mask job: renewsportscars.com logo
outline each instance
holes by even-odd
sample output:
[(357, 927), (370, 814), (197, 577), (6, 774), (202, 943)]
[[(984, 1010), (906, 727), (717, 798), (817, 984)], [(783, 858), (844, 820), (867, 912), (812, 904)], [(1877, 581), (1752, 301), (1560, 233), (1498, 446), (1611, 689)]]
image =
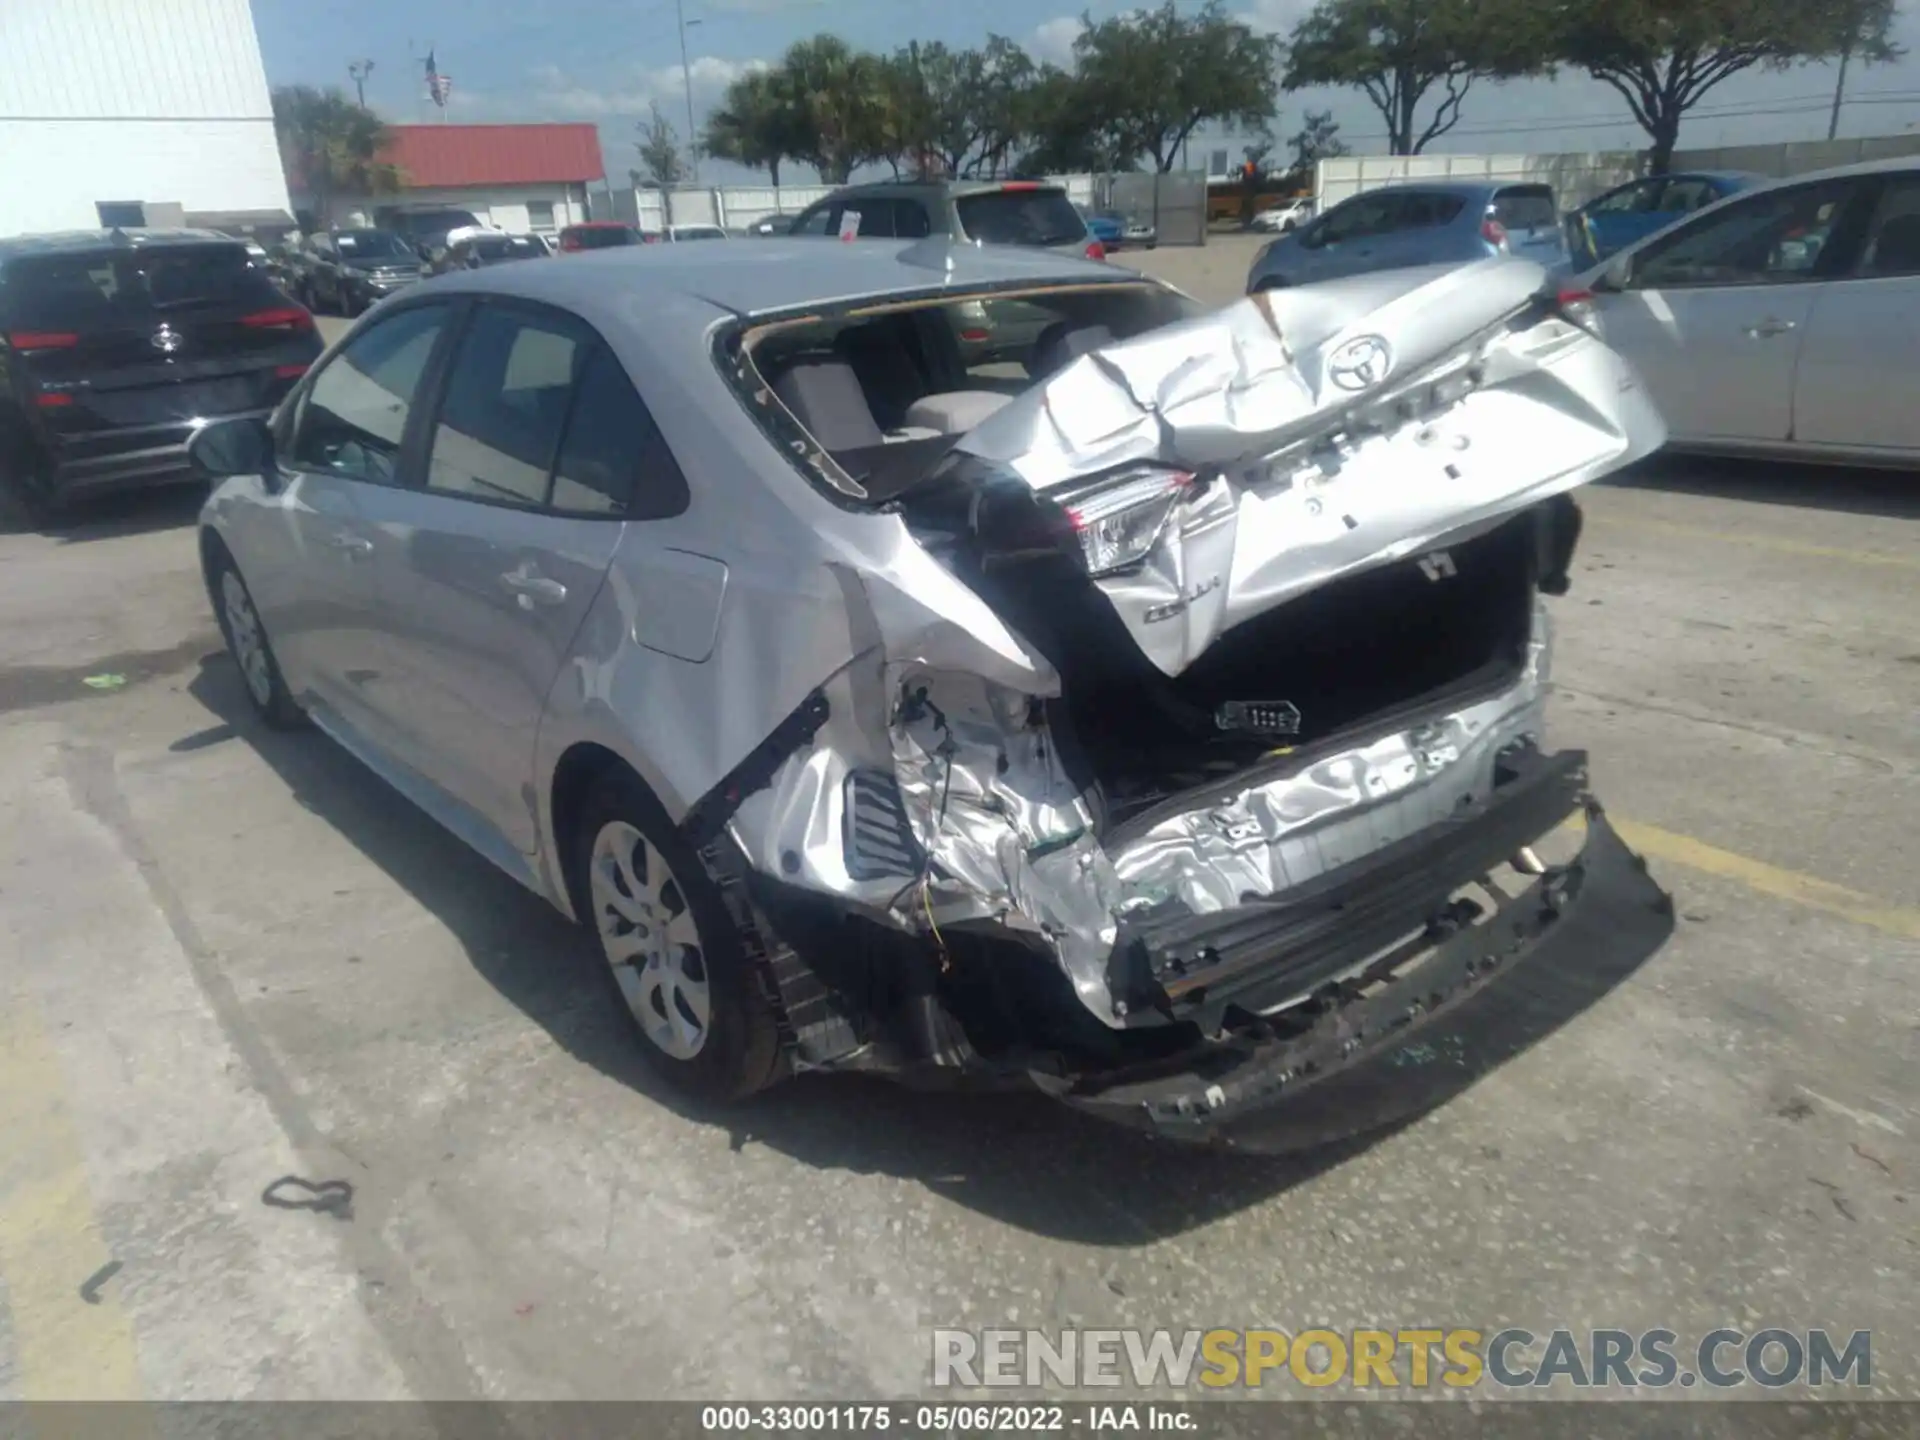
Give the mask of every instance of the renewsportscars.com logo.
[(1649, 1389), (1688, 1388), (1872, 1386), (1871, 1331), (1716, 1329), (1688, 1342), (1672, 1330), (1556, 1329), (1539, 1334), (1517, 1327), (1491, 1332), (1465, 1328), (1310, 1329), (1293, 1332), (1271, 1329), (1189, 1331), (942, 1329), (933, 1332), (932, 1384), (937, 1387), (1122, 1387), (1140, 1390), (1298, 1385), (1313, 1388), (1343, 1385), (1358, 1389), (1499, 1388)]

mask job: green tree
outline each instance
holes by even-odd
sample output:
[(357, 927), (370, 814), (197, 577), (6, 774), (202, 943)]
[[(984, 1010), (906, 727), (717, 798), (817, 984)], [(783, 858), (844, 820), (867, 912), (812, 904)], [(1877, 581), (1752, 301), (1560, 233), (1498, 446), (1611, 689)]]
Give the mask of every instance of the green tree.
[(729, 87), (719, 107), (710, 113), (702, 144), (704, 154), (755, 169), (767, 169), (772, 185), (779, 186), (782, 161), (803, 158), (811, 148), (803, 115), (786, 87), (784, 75), (777, 70), (760, 70), (737, 78)]
[(1275, 81), (1281, 45), (1229, 16), (1219, 0), (1209, 0), (1191, 14), (1183, 14), (1172, 0), (1167, 0), (1155, 10), (1133, 11), (1095, 23), (1090, 16), (1075, 43), (1075, 71), (1081, 123), (1096, 132), (1104, 131), (1133, 155), (1149, 155), (1158, 171), (1171, 171), (1188, 136), (1204, 122), (1220, 122), (1243, 131), (1257, 130), (1276, 116)]
[(391, 130), (370, 110), (360, 106), (335, 87), (324, 90), (300, 85), (275, 88), (271, 97), (275, 129), (284, 169), (297, 186), (309, 191), (320, 224), (331, 223), (333, 201), (338, 195), (371, 196), (397, 192), (402, 178), (396, 166), (379, 158), (392, 144)]
[(1017, 102), (1017, 139), (1024, 147), (1012, 169), (1022, 174), (1108, 173), (1135, 169), (1141, 153), (1136, 131), (1125, 118), (1099, 112), (1089, 99), (1088, 88), (1078, 76), (1050, 65), (1041, 67)]
[[(1319, 87), (1358, 88), (1385, 119), (1391, 155), (1416, 154), (1457, 125), (1465, 97), (1477, 79), (1511, 77), (1546, 70), (1551, 56), (1553, 29), (1540, 21), (1538, 0), (1322, 0), (1293, 30), (1284, 82), (1287, 91)], [(1422, 124), (1422, 107), (1431, 95), (1434, 101)]]
[(685, 181), (690, 173), (689, 159), (683, 150), (676, 130), (663, 113), (658, 103), (650, 103), (649, 119), (636, 123), (640, 134), (636, 144), (640, 162), (638, 182), (664, 191)]
[(1288, 139), (1287, 145), (1293, 154), (1289, 178), (1295, 186), (1311, 178), (1319, 160), (1349, 154), (1349, 146), (1338, 137), (1339, 125), (1333, 119), (1330, 111), (1308, 111), (1303, 113), (1303, 128)]
[(1896, 59), (1900, 52), (1890, 39), (1895, 0), (1565, 0), (1552, 8), (1554, 55), (1618, 91), (1649, 138), (1648, 164), (1655, 174), (1668, 170), (1685, 114), (1715, 87), (1736, 74), (1756, 68), (1786, 69), (1798, 62), (1844, 57), (1870, 64)]
[(888, 156), (890, 141), (885, 102), (887, 86), (886, 62), (876, 55), (854, 49), (836, 35), (822, 34), (792, 44), (777, 67), (782, 85), (796, 108), (801, 144), (797, 156), (813, 166), (825, 184), (844, 184), (857, 166)]

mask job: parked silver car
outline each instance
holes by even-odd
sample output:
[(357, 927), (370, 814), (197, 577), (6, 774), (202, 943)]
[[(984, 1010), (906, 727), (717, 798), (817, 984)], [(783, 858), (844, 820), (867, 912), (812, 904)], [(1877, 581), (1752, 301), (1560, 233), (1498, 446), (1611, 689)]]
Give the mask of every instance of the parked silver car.
[[(804, 1069), (1028, 1082), (1095, 1113), (1176, 1136), (1274, 1143), (1276, 1113), (1308, 1140), (1426, 1107), (1510, 1048), (1553, 993), (1591, 998), (1670, 932), (1670, 908), (1593, 807), (1579, 855), (1548, 867), (1528, 848), (1586, 803), (1584, 756), (1539, 749), (1550, 640), (1536, 594), (1564, 590), (1579, 515), (1567, 492), (1657, 446), (1664, 432), (1636, 377), (1518, 262), (1394, 274), (1205, 310), (1149, 277), (1037, 251), (926, 241), (639, 247), (439, 278), (376, 310), (331, 349), (267, 425), (210, 426), (195, 453), (218, 476), (200, 531), (207, 585), (253, 704), (271, 725), (313, 721), (519, 882), (594, 929), (647, 1052), (673, 1081), (703, 1096), (737, 1096)], [(967, 364), (963, 334), (1001, 303), (1053, 313), (1024, 358)], [(1406, 1058), (1417, 1032), (1448, 1056), (1445, 1076)]]
[(1580, 278), (1594, 293), (1610, 342), (1631, 358), (1657, 395), (1676, 448), (1873, 465), (1911, 466), (1920, 460), (1920, 408), (1909, 399), (1920, 370), (1920, 162), (1910, 157), (1805, 174), (1740, 192), (1626, 249)]

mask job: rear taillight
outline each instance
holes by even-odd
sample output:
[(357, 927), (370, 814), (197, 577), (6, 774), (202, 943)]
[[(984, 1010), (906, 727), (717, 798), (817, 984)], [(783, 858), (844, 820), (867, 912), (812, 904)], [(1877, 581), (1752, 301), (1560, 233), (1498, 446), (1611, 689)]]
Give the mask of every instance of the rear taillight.
[(34, 405), (39, 408), (59, 408), (72, 406), (75, 402), (73, 395), (62, 392), (42, 392), (34, 397)]
[(46, 349), (71, 348), (77, 346), (79, 339), (78, 334), (59, 332), (11, 332), (6, 337), (11, 348), (22, 351)]
[(239, 323), (246, 327), (256, 329), (275, 329), (298, 333), (314, 329), (314, 322), (310, 313), (303, 308), (295, 306), (270, 309), (250, 313), (241, 317)]
[(305, 374), (309, 367), (306, 362), (283, 364), (275, 367), (274, 376), (278, 379), (288, 379), (297, 378)]
[(1104, 261), (1108, 255), (1102, 242), (1097, 239), (1089, 239), (1086, 245), (1084, 253), (1089, 260)]
[(1482, 222), (1481, 234), (1488, 243), (1500, 249), (1508, 249), (1508, 233), (1504, 226), (1496, 219), (1489, 217)]
[(1136, 467), (1106, 477), (1063, 498), (1060, 503), (1075, 536), (1089, 577), (1098, 577), (1140, 562), (1152, 551), (1178, 502), (1190, 494), (1194, 480), (1192, 473), (1155, 467)]
[(1555, 298), (1555, 309), (1565, 319), (1599, 338), (1604, 338), (1603, 326), (1595, 296), (1585, 288), (1567, 287), (1559, 290)]
[(559, 250), (569, 253), (577, 251), (582, 247), (577, 237), (567, 236), (560, 239)]

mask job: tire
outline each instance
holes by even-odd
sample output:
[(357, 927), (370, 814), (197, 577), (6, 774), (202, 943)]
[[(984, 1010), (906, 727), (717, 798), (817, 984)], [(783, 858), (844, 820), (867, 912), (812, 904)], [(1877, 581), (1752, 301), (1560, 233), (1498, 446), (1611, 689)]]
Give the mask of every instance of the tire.
[(635, 1025), (646, 1060), (674, 1089), (704, 1103), (737, 1101), (767, 1087), (777, 1077), (780, 1054), (777, 1021), (743, 948), (724, 900), (705, 865), (643, 785), (617, 769), (596, 781), (584, 801), (571, 841), (568, 871), (576, 912), (598, 940), (610, 987)]
[(270, 728), (281, 730), (301, 729), (308, 719), (288, 691), (264, 627), (245, 582), (230, 556), (222, 554), (211, 575), (215, 610), (230, 654), (238, 667), (249, 702), (257, 716)]

